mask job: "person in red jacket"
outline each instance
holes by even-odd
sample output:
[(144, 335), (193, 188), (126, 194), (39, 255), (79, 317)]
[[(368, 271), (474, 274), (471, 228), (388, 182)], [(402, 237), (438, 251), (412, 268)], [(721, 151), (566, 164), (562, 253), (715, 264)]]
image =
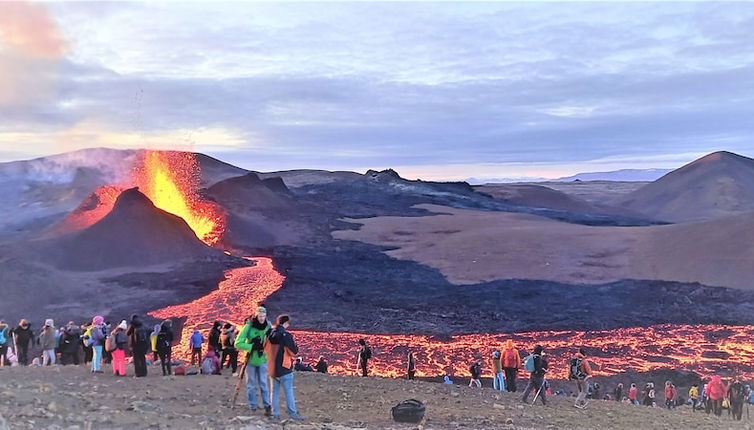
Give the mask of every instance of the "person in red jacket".
[(707, 393), (712, 406), (712, 410), (716, 416), (721, 416), (722, 412), (722, 403), (727, 391), (726, 387), (722, 380), (720, 376), (714, 375), (707, 387)]
[(632, 383), (630, 387), (628, 395), (628, 399), (629, 399), (631, 404), (635, 405), (639, 405), (640, 403), (638, 399), (638, 388), (637, 388), (635, 383)]
[(516, 380), (517, 372), (521, 365), (521, 360), (519, 352), (514, 346), (513, 341), (509, 339), (506, 344), (506, 348), (503, 352), (501, 358), (505, 378), (504, 382), (506, 391), (511, 392), (516, 392)]
[(677, 391), (675, 387), (669, 379), (665, 384), (665, 404), (668, 409), (674, 409), (677, 401)]

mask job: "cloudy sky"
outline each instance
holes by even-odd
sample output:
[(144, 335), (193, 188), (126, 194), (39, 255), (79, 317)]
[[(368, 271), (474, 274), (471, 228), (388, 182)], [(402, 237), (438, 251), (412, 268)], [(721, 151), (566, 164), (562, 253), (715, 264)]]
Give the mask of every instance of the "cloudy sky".
[(611, 2), (463, 3), (268, 3), (250, 2), (52, 3), (0, 2), (0, 162), (98, 146), (184, 148), (205, 152), (241, 166), (258, 170), (311, 168), (359, 170), (392, 167), (408, 177), (442, 179), (563, 176), (579, 172), (631, 168), (676, 167), (706, 153), (723, 149), (754, 156), (754, 2), (620, 3)]

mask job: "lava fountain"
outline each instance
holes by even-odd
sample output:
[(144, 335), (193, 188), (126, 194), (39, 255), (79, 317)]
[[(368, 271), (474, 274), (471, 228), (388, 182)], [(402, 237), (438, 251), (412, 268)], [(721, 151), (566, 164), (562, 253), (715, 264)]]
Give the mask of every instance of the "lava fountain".
[(212, 202), (201, 199), (197, 192), (200, 182), (200, 170), (195, 154), (190, 152), (162, 151), (155, 151), (147, 150), (142, 163), (134, 172), (134, 177), (132, 181), (158, 208), (178, 216), (184, 219), (200, 240), (211, 246), (219, 240), (225, 228), (225, 214), (220, 206)]

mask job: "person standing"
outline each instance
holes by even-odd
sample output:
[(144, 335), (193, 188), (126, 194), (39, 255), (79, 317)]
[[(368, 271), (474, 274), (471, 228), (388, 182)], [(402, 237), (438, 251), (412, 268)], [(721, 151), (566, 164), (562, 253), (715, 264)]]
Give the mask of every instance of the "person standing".
[(54, 365), (56, 364), (56, 358), (55, 349), (57, 344), (56, 340), (54, 323), (52, 319), (47, 319), (41, 332), (39, 338), (40, 345), (43, 351), (43, 366)]
[(192, 334), (189, 339), (189, 344), (191, 352), (191, 366), (197, 365), (201, 365), (202, 353), (202, 345), (205, 341), (204, 337), (198, 329), (194, 329)]
[(689, 390), (688, 394), (690, 399), (692, 403), (692, 412), (696, 412), (699, 399), (700, 395), (699, 396), (699, 391), (698, 384), (693, 384)]
[[(17, 327), (11, 331), (11, 338), (15, 338), (15, 346), (18, 363), (25, 366), (28, 365), (28, 353), (29, 345), (34, 343), (34, 333), (30, 325), (26, 319), (21, 319)], [(10, 338), (8, 342), (10, 345)]]
[(665, 384), (665, 404), (668, 410), (675, 408), (675, 404), (677, 400), (677, 391), (675, 387), (669, 379)]
[(300, 352), (292, 334), (287, 329), (290, 324), (290, 316), (283, 314), (278, 317), (276, 326), (270, 333), (267, 348), (270, 372), (273, 383), (272, 406), (272, 413), (274, 418), (280, 419), (280, 394), (281, 386), (285, 393), (287, 409), (289, 417), (294, 420), (301, 421), (305, 419), (297, 410), (295, 400), (293, 386), (294, 375), (292, 371), (296, 355)]
[(613, 395), (613, 399), (618, 402), (621, 402), (623, 399), (623, 384), (619, 383), (614, 390)]
[(159, 357), (157, 349), (157, 338), (161, 330), (161, 324), (155, 324), (153, 330), (150, 334), (150, 340), (151, 350), (153, 353), (153, 362), (157, 361)]
[(122, 320), (118, 326), (112, 331), (111, 335), (115, 344), (115, 348), (112, 352), (111, 350), (113, 374), (116, 376), (126, 376), (126, 349), (128, 345), (128, 336), (125, 334), (128, 327), (126, 320)]
[(139, 316), (137, 315), (132, 315), (130, 325), (126, 333), (129, 338), (129, 348), (132, 350), (135, 373), (135, 377), (143, 377), (147, 376), (146, 354), (147, 354), (150, 346), (149, 334), (148, 330), (143, 324)]
[(516, 382), (517, 372), (521, 365), (521, 360), (519, 352), (514, 346), (513, 341), (509, 339), (506, 344), (506, 348), (502, 354), (502, 362), (505, 375), (505, 383), (506, 391), (511, 392), (517, 392)]
[(268, 371), (268, 356), (265, 350), (268, 340), (268, 336), (273, 327), (267, 319), (267, 312), (265, 306), (259, 306), (256, 315), (248, 319), (237, 337), (234, 345), (236, 349), (247, 352), (246, 364), (247, 394), (249, 406), (252, 411), (256, 411), (259, 405), (257, 398), (257, 391), (259, 389), (262, 405), (265, 409), (265, 416), (272, 416), (272, 411), (270, 399)]
[(503, 374), (501, 351), (494, 351), (492, 357), (493, 379), (493, 389), (503, 391), (505, 391), (505, 383)]
[(357, 365), (357, 374), (360, 369), (362, 377), (368, 377), (368, 362), (372, 357), (372, 351), (371, 347), (367, 344), (365, 339), (361, 338), (359, 341), (360, 349), (358, 354)]
[(416, 366), (414, 357), (413, 352), (409, 352), (408, 355), (407, 376), (408, 380), (415, 380)]
[(471, 376), (469, 384), (469, 387), (475, 386), (481, 389), (482, 385), (480, 379), (482, 371), (481, 364), (481, 360), (477, 360), (471, 365), (469, 369)]
[(7, 353), (9, 345), (10, 337), (10, 332), (9, 327), (4, 320), (0, 319), (0, 366), (9, 366), (7, 357)]
[(220, 357), (222, 349), (220, 341), (222, 322), (218, 321), (215, 321), (211, 330), (210, 331), (208, 339), (208, 347), (214, 349), (216, 357)]
[(79, 352), (81, 348), (80, 337), (82, 336), (78, 326), (73, 321), (69, 321), (62, 334), (61, 351), (61, 364), (66, 365), (70, 364), (79, 365)]
[(542, 345), (537, 345), (534, 349), (532, 356), (534, 366), (534, 370), (530, 374), (529, 382), (524, 392), (522, 399), (523, 403), (527, 403), (529, 394), (533, 391), (538, 392), (543, 405), (546, 405), (546, 392), (544, 388), (545, 384), (544, 377), (548, 367), (547, 359), (544, 356), (544, 351)]
[(221, 366), (231, 369), (233, 374), (235, 375), (237, 371), (238, 351), (235, 346), (237, 335), (235, 326), (230, 323), (226, 323), (223, 327), (220, 339), (222, 351), (221, 362)]
[(578, 395), (574, 406), (582, 409), (587, 407), (587, 403), (586, 399), (588, 392), (588, 380), (591, 376), (592, 372), (591, 367), (586, 357), (586, 353), (584, 348), (579, 348), (577, 353), (569, 362), (569, 379), (575, 381), (577, 386)]
[(88, 343), (91, 345), (93, 352), (93, 356), (91, 366), (91, 373), (102, 373), (101, 367), (103, 359), (103, 350), (106, 337), (104, 319), (102, 316), (95, 316), (92, 321), (92, 327), (88, 330), (89, 334), (89, 339)]
[(631, 404), (635, 405), (639, 405), (640, 404), (638, 398), (638, 388), (637, 388), (635, 383), (631, 383), (630, 390), (629, 388), (628, 398)]
[(722, 412), (722, 406), (723, 400), (727, 393), (727, 388), (719, 375), (714, 375), (707, 386), (709, 401), (711, 404), (711, 408), (713, 412), (716, 416), (721, 416)]
[(168, 376), (172, 374), (172, 347), (174, 339), (174, 335), (172, 329), (172, 320), (166, 319), (161, 324), (159, 333), (156, 340), (156, 348), (161, 364), (163, 376)]

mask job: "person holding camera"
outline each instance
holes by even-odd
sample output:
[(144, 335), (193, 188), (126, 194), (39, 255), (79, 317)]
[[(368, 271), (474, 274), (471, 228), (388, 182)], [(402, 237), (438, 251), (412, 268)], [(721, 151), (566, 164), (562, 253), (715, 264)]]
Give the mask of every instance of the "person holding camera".
[(257, 410), (259, 405), (257, 398), (257, 389), (259, 389), (266, 416), (272, 416), (268, 378), (268, 358), (264, 350), (268, 335), (272, 328), (271, 324), (267, 319), (267, 312), (265, 306), (259, 306), (256, 315), (248, 319), (235, 341), (235, 348), (247, 352), (246, 368), (247, 390), (249, 406), (252, 411)]

